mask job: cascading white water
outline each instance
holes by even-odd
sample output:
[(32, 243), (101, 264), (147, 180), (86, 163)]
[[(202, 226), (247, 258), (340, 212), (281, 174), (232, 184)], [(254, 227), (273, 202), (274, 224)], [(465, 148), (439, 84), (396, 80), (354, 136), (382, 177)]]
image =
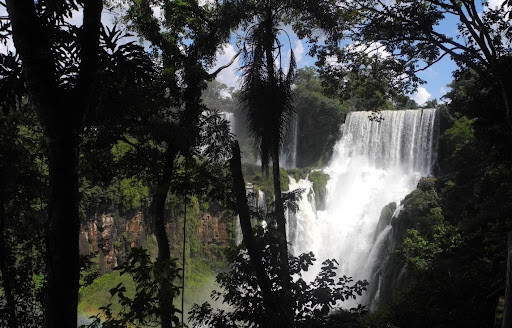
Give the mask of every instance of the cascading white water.
[(236, 245), (240, 245), (243, 239), (242, 231), (241, 230), (240, 219), (238, 213), (235, 220), (235, 243)]
[(299, 200), (298, 205), (299, 210), (295, 214), (289, 210), (285, 211), (285, 216), (288, 223), (287, 226), (287, 238), (289, 242), (289, 250), (294, 255), (298, 255), (303, 252), (310, 251), (313, 246), (313, 241), (309, 236), (309, 231), (311, 231), (316, 223), (316, 211), (314, 194), (312, 181), (302, 179), (297, 182), (294, 178), (290, 178), (289, 187), (290, 190), (302, 189), (303, 191)]
[(324, 211), (314, 211), (314, 205), (309, 199), (310, 182), (303, 180), (290, 182), (290, 190), (298, 188), (306, 188), (299, 205), (300, 212), (289, 220), (289, 226), (297, 231), (289, 231), (291, 245), (289, 250), (296, 255), (303, 252), (313, 251), (318, 260), (310, 275), (316, 274), (320, 268), (320, 263), (325, 259), (334, 257), (340, 264), (340, 273), (358, 279), (370, 279), (372, 271), (378, 258), (379, 248), (391, 231), (391, 226), (386, 227), (377, 238), (374, 234), (382, 208), (390, 202), (399, 202), (410, 192), (415, 189), (420, 177), (430, 175), (435, 159), (437, 124), (437, 112), (435, 109), (381, 111), (382, 122), (368, 120), (372, 112), (353, 112), (349, 114), (345, 123), (342, 127), (342, 136), (335, 146), (331, 162), (323, 171), (331, 176), (327, 186), (326, 206)]
[[(253, 209), (263, 213), (267, 212), (266, 200), (265, 199), (265, 194), (262, 190), (258, 189), (257, 197), (255, 194), (253, 184), (249, 182), (246, 186), (246, 195), (248, 199), (249, 204)], [(240, 223), (239, 215), (237, 215), (235, 222), (235, 242), (237, 246), (242, 242), (243, 238)], [(257, 223), (256, 218), (252, 218), (251, 221), (253, 228)]]
[(230, 112), (220, 112), (219, 114), (227, 121), (229, 122), (230, 128), (230, 132), (234, 134), (235, 134), (235, 117), (234, 113)]
[(257, 206), (259, 210), (265, 213), (266, 213), (267, 209), (266, 203), (265, 194), (261, 189), (258, 189), (258, 195)]
[(297, 149), (298, 127), (298, 118), (294, 117), (288, 124), (284, 138), (283, 144), (281, 148), (279, 161), (281, 166), (287, 169), (296, 167), (297, 157)]
[[(280, 166), (286, 169), (296, 168), (297, 162), (297, 153), (298, 126), (299, 122), (296, 116), (289, 121), (285, 131), (282, 144), (280, 150), (279, 158)], [(257, 165), (261, 165), (261, 158), (259, 154), (256, 163)]]

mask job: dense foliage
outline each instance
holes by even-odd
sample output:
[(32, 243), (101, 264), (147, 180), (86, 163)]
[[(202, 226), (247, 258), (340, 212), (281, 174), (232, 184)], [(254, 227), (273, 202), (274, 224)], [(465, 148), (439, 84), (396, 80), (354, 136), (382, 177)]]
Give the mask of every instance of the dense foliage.
[[(204, 1), (0, 0), (0, 294), (0, 327), (75, 327), (78, 309), (92, 312), (102, 305), (103, 313), (95, 317), (92, 326), (115, 327), (159, 325), (164, 328), (180, 326), (175, 298), (185, 291), (177, 286), (201, 284), (204, 271), (213, 276), (224, 265), (223, 250), (234, 238), (235, 213), (243, 226), (244, 243), (229, 254), (229, 268), (217, 277), (223, 290), (214, 295), (232, 308), (218, 311), (206, 303), (192, 310), (194, 323), (222, 327), (249, 326), (318, 327), (458, 327), (489, 327), (493, 323), (497, 298), (505, 293), (507, 232), (512, 230), (512, 85), (511, 28), (512, 0), (495, 9), (472, 0), (412, 1), (346, 1), (326, 0)], [(287, 249), (285, 209), (292, 209), (298, 192), (286, 194), (290, 177), (311, 179), (317, 208), (323, 209), (329, 176), (315, 169), (328, 163), (343, 120), (350, 111), (417, 108), (407, 95), (422, 82), (417, 73), (444, 59), (448, 55), (459, 65), (443, 105), (431, 100), (426, 106), (441, 107), (441, 131), (436, 177), (423, 178), (416, 189), (402, 201), (400, 215), (391, 217), (397, 204), (385, 206), (377, 230), (389, 223), (393, 226), (393, 242), (387, 263), (380, 272), (383, 283), (378, 311), (368, 315), (364, 308), (334, 311), (340, 303), (374, 287), (344, 276), (336, 278), (337, 262), (326, 259), (319, 274), (310, 282), (302, 278), (315, 260), (312, 253), (290, 258)], [(113, 273), (102, 267), (102, 248), (80, 257), (80, 227), (90, 227), (97, 236), (109, 234), (105, 227), (95, 224), (107, 214), (121, 226), (137, 215), (146, 234), (140, 241), (128, 233), (108, 242), (121, 266)], [(288, 125), (297, 118), (299, 130), (297, 169), (287, 172), (280, 167), (279, 156)], [(299, 40), (308, 40), (311, 55), (316, 55), (319, 72), (312, 68), (297, 70), (289, 33), (292, 29)], [(242, 90), (229, 89), (214, 80), (218, 74), (241, 56)], [(205, 246), (195, 232), (211, 228), (200, 223), (215, 217), (225, 225), (225, 241)], [(244, 178), (266, 194), (267, 211), (249, 210)], [(228, 64), (212, 70), (218, 52), (227, 42), (240, 47)], [(460, 39), (438, 30), (447, 17), (456, 21)], [(240, 156), (233, 136), (239, 139), (245, 162), (238, 173), (226, 160)], [(264, 168), (273, 163), (271, 177), (254, 164), (259, 158)], [(232, 113), (239, 126), (229, 128), (225, 113)], [(107, 11), (118, 18), (114, 27), (103, 18)], [(256, 217), (265, 217), (267, 226), (250, 223)], [(181, 267), (175, 258), (183, 256)], [(248, 121), (248, 129), (238, 128)]]
[(444, 119), (448, 121), (440, 139), (439, 177), (433, 178), (423, 178), (417, 188), (402, 201), (403, 208), (398, 217), (393, 219), (394, 239), (399, 242), (386, 265), (384, 276), (388, 284), (392, 285), (394, 272), (407, 271), (406, 278), (402, 278), (400, 292), (381, 290), (381, 302), (388, 304), (372, 316), (377, 324), (392, 323), (399, 326), (436, 327), (464, 326), (469, 327), (490, 327), (493, 321), (498, 297), (505, 293), (507, 234), (512, 226), (512, 203), (510, 163), (507, 154), (509, 150), (502, 147), (488, 127), (500, 123), (491, 121), (482, 106), (489, 106), (492, 100), (484, 90), (470, 95), (480, 101), (467, 102), (468, 98), (462, 96), (479, 84), (471, 74), (454, 82), (454, 88), (448, 95), (452, 101), (443, 111)]
[[(105, 319), (101, 320), (100, 315), (95, 316), (93, 322), (86, 326), (91, 328), (102, 327), (120, 328), (128, 325), (143, 326), (154, 325), (159, 322), (159, 316), (162, 309), (159, 304), (160, 299), (161, 287), (158, 277), (163, 277), (171, 282), (176, 280), (179, 276), (181, 270), (177, 268), (176, 260), (172, 260), (168, 261), (159, 259), (153, 262), (146, 251), (140, 248), (133, 248), (125, 264), (117, 268), (120, 270), (120, 275), (130, 274), (135, 284), (135, 291), (134, 295), (127, 295), (125, 286), (121, 283), (110, 290), (110, 294), (119, 304), (121, 308), (118, 312), (112, 312), (112, 302), (100, 308), (105, 315)], [(171, 304), (174, 297), (179, 294), (179, 286), (173, 286), (170, 294), (165, 294), (165, 297), (169, 297), (166, 301)], [(170, 316), (176, 326), (179, 322), (179, 310), (172, 305)]]
[[(308, 271), (316, 260), (312, 253), (290, 258), (291, 274), (295, 277), (292, 283), (292, 302), (295, 315), (294, 326), (299, 327), (332, 327), (329, 314), (342, 301), (354, 299), (364, 291), (368, 282), (356, 281), (346, 276), (338, 277), (336, 272), (338, 264), (335, 260), (325, 260), (322, 264), (321, 270), (311, 282), (304, 279), (303, 274)], [(231, 308), (227, 310), (214, 309), (210, 304), (206, 303), (194, 307), (191, 312), (191, 318), (194, 323), (200, 325), (208, 325), (216, 327), (264, 327), (264, 321), (266, 309), (250, 263), (250, 259), (246, 251), (241, 248), (236, 248), (230, 252), (230, 263), (229, 270), (225, 273), (218, 275), (217, 280), (222, 290), (211, 294), (214, 299), (221, 299)], [(273, 283), (275, 293), (279, 293), (280, 285), (277, 266), (276, 256), (271, 254), (277, 246), (270, 230), (259, 241), (268, 244), (264, 251), (265, 267)], [(358, 318), (365, 310), (361, 307), (346, 311), (346, 317)]]

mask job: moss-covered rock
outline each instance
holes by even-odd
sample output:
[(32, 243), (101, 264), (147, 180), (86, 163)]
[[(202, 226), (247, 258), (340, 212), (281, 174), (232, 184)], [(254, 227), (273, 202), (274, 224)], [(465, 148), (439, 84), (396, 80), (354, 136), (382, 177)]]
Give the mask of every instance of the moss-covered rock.
[[(269, 204), (273, 202), (274, 196), (274, 191), (273, 178), (271, 172), (263, 172), (261, 166), (255, 164), (245, 163), (242, 164), (242, 168), (244, 179), (246, 183), (252, 183), (255, 191), (259, 189), (265, 193), (266, 203)], [(289, 188), (289, 176), (286, 170), (280, 167), (280, 173), (281, 191), (287, 191)]]
[(404, 207), (399, 216), (391, 221), (394, 229), (394, 236), (399, 243), (404, 239), (407, 230), (413, 228), (418, 229), (422, 232), (426, 231), (433, 224), (430, 221), (432, 218), (430, 214), (432, 209), (440, 206), (440, 199), (435, 188), (436, 178), (422, 178), (419, 182), (417, 188), (405, 197), (401, 203)]
[(387, 225), (391, 224), (392, 217), (398, 205), (394, 202), (392, 202), (383, 207), (379, 219), (374, 235), (374, 240), (376, 239), (379, 234)]
[(313, 183), (313, 188), (315, 195), (315, 203), (318, 210), (324, 210), (326, 201), (327, 191), (326, 187), (329, 179), (331, 179), (329, 175), (321, 171), (312, 171), (309, 176), (309, 180)]

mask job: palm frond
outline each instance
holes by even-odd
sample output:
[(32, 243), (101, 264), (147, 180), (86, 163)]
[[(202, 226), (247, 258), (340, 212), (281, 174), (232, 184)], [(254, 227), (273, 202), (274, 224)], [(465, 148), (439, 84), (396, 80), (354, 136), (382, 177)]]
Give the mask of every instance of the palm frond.
[[(281, 67), (270, 69), (267, 65), (265, 46), (266, 42), (263, 23), (249, 29), (244, 48), (242, 59), (244, 64), (241, 69), (243, 80), (241, 91), (241, 104), (246, 112), (249, 128), (255, 139), (260, 152), (263, 170), (268, 169), (268, 165), (271, 158), (272, 150), (275, 144), (281, 145), (288, 125), (294, 114), (292, 103), (291, 87), (295, 76), (296, 67), (295, 56), (291, 49), (289, 66), (286, 74)], [(272, 50), (280, 50), (279, 46)]]

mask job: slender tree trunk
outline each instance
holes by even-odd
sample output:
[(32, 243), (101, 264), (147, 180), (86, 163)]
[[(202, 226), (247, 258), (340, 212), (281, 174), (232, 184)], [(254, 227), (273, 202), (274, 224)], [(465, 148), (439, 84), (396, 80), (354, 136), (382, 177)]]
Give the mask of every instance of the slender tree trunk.
[(249, 255), (251, 264), (257, 277), (258, 284), (261, 290), (264, 304), (266, 317), (264, 319), (265, 327), (279, 327), (279, 321), (282, 319), (281, 312), (271, 289), (271, 283), (263, 264), (263, 257), (260, 249), (256, 241), (252, 227), (245, 186), (245, 182), (242, 174), (240, 150), (237, 140), (233, 146), (233, 156), (230, 161), (230, 168), (233, 181), (233, 188), (236, 198), (236, 211), (238, 214), (244, 242)]
[[(279, 160), (280, 126), (280, 117), (274, 117), (271, 124), (274, 124), (272, 134), (272, 152), (271, 156), (273, 165), (272, 166), (273, 179), (275, 198), (275, 213), (279, 236), (280, 253), (282, 278), (283, 287), (289, 290), (289, 284), (288, 282), (290, 278), (287, 246), (286, 227), (286, 219), (285, 219), (283, 202), (281, 194), (281, 190)], [(277, 85), (274, 66), (273, 54), (274, 32), (273, 34), (271, 15), (272, 17), (271, 4), (268, 5), (268, 17), (266, 29), (267, 37), (265, 48), (268, 74), (269, 76), (271, 92), (274, 90)], [(276, 113), (281, 113), (282, 111), (278, 107), (271, 112)], [(276, 106), (277, 101), (273, 101), (271, 105)]]
[(79, 259), (79, 230), (80, 226), (79, 217), (78, 170), (78, 131), (63, 123), (62, 129), (56, 129), (46, 137), (46, 143), (48, 154), (50, 191), (47, 233), (47, 289), (46, 312), (47, 327), (77, 327), (77, 311), (80, 268)]
[[(499, 83), (501, 97), (502, 97), (503, 104), (504, 114), (508, 129), (508, 134), (512, 136), (512, 117), (511, 119), (512, 103), (511, 95), (512, 91), (511, 88), (512, 86), (508, 85), (507, 84), (503, 79), (499, 79), (498, 83)], [(504, 77), (507, 78), (511, 78), (509, 77)]]
[[(279, 166), (279, 156), (278, 145), (274, 145), (274, 149), (272, 157), (273, 161), (272, 171), (273, 175), (273, 181), (275, 197), (275, 213), (279, 236), (280, 254), (282, 265), (287, 278), (286, 281), (290, 280), (289, 268), (288, 249), (288, 243), (286, 233), (286, 216), (285, 218), (283, 199), (281, 193), (280, 169)], [(285, 283), (283, 280), (283, 284)]]
[(508, 235), (507, 258), (506, 284), (505, 293), (505, 302), (503, 314), (502, 328), (508, 328), (512, 327), (512, 232), (509, 232)]
[[(281, 194), (281, 190), (279, 160), (279, 155), (281, 120), (280, 116), (283, 111), (279, 108), (273, 108), (271, 113), (277, 116), (272, 118), (271, 124), (273, 124), (272, 132), (272, 151), (271, 155), (272, 161), (272, 167), (275, 201), (275, 215), (277, 227), (280, 269), (280, 278), (283, 290), (282, 292), (281, 307), (283, 308), (281, 322), (283, 322), (282, 326), (287, 327), (293, 327), (293, 318), (291, 298), (291, 280), (288, 253), (288, 246), (286, 232), (286, 222), (283, 201)], [(275, 106), (279, 103), (276, 98), (274, 91), (277, 87), (276, 75), (274, 65), (273, 49), (275, 36), (273, 28), (272, 7), (272, 1), (267, 2), (267, 14), (265, 27), (266, 35), (265, 54), (268, 78), (270, 82), (270, 92), (272, 93), (270, 105)]]
[(16, 314), (16, 304), (14, 299), (14, 295), (12, 287), (14, 286), (14, 281), (12, 272), (11, 261), (10, 262), (11, 255), (7, 244), (5, 226), (6, 219), (4, 203), (5, 190), (1, 190), (2, 193), (0, 201), (0, 272), (2, 276), (2, 288), (5, 296), (8, 319), (7, 320), (9, 327), (17, 328), (18, 324)]
[(274, 145), (272, 157), (273, 161), (272, 169), (273, 173), (273, 179), (275, 198), (275, 214), (277, 226), (279, 248), (280, 266), (280, 278), (283, 289), (283, 298), (282, 302), (283, 314), (283, 319), (285, 327), (293, 327), (294, 316), (291, 295), (291, 279), (288, 252), (288, 245), (286, 233), (286, 220), (284, 212), (284, 208), (283, 199), (281, 193), (280, 171), (279, 164), (279, 144)]
[[(158, 180), (157, 187), (152, 199), (151, 208), (151, 214), (154, 224), (155, 235), (157, 240), (158, 250), (158, 259), (167, 262), (171, 259), (170, 247), (165, 225), (165, 203), (170, 187), (170, 182), (173, 174), (174, 166), (175, 152), (172, 145), (168, 145), (165, 154), (165, 160), (164, 169), (161, 176)], [(161, 327), (166, 328), (172, 327), (173, 304), (172, 285), (173, 282), (169, 280), (169, 277), (162, 275), (159, 280), (159, 291), (158, 296), (159, 300)]]

